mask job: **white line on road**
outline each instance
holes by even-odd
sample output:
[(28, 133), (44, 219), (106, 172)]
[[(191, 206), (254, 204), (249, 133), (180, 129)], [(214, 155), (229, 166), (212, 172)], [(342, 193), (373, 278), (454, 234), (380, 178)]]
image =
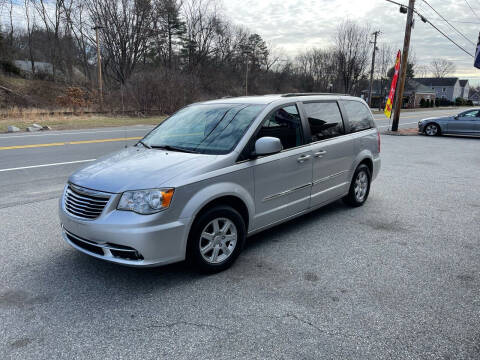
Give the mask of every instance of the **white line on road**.
[(80, 163), (91, 162), (95, 161), (97, 159), (88, 159), (86, 160), (82, 160), (66, 162), (57, 163), (45, 164), (29, 166), (13, 168), (1, 169), (0, 168), (0, 172), (4, 172), (20, 170), (45, 167), (57, 166)]
[[(399, 123), (399, 126), (405, 125), (418, 124), (418, 122), (412, 122), (408, 123)], [(392, 125), (387, 125), (383, 126), (378, 126), (378, 128), (384, 128), (388, 127), (387, 128), (391, 126)]]

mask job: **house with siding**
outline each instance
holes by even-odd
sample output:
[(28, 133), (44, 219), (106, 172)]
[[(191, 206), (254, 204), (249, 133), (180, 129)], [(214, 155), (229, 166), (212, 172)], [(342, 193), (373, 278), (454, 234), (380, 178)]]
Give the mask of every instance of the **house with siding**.
[(415, 78), (415, 80), (425, 86), (435, 91), (437, 99), (445, 99), (454, 102), (456, 98), (461, 97), (468, 101), (468, 97), (469, 87), (468, 80), (459, 80), (459, 78), (453, 77), (449, 77), (445, 78)]
[(469, 81), (467, 80), (459, 80), (460, 85), (462, 90), (461, 95), (462, 98), (466, 100), (468, 100), (470, 90)]
[[(407, 79), (405, 84), (403, 106), (407, 108), (415, 108), (420, 107), (422, 99), (425, 101), (435, 101), (436, 97), (435, 90), (416, 81), (416, 79)], [(388, 95), (390, 84), (386, 81), (374, 80), (372, 88), (372, 108), (384, 107), (386, 99)], [(368, 99), (369, 89), (366, 89), (361, 92), (365, 99)]]

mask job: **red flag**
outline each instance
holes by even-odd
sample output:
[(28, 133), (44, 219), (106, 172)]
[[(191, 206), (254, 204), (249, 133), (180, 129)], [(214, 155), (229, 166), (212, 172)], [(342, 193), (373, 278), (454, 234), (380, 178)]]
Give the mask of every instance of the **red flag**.
[(395, 96), (396, 87), (398, 79), (400, 67), (401, 57), (401, 51), (399, 50), (397, 54), (395, 65), (395, 72), (393, 77), (391, 86), (388, 99), (386, 105), (384, 112), (388, 119), (389, 117), (390, 119), (393, 105), (394, 96)]

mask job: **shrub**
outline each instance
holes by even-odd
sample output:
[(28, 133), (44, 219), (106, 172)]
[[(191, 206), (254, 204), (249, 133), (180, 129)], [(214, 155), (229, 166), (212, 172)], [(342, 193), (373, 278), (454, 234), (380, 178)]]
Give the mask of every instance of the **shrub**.
[(426, 102), (424, 98), (423, 97), (420, 101), (420, 107), (424, 108), (426, 106)]
[(468, 100), (466, 103), (467, 106), (473, 106), (473, 101), (472, 100)]
[(459, 97), (458, 96), (455, 100), (455, 105), (457, 106), (461, 106), (465, 105), (465, 100), (463, 98)]
[(79, 87), (68, 87), (65, 92), (65, 95), (58, 96), (56, 99), (57, 104), (63, 107), (72, 108), (76, 111), (80, 108), (84, 108), (89, 106), (92, 102), (87, 91)]
[(0, 61), (0, 67), (3, 72), (20, 76), (21, 74), (21, 70), (10, 61), (6, 60), (2, 60), (4, 61)]

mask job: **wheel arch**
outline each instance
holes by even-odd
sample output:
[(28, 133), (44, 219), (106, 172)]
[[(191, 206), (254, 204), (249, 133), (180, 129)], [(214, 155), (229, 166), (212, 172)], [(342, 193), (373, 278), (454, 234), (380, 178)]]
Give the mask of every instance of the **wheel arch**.
[(428, 126), (432, 124), (437, 126), (439, 132), (437, 133), (440, 135), (441, 135), (443, 131), (442, 127), (440, 123), (436, 121), (428, 121), (425, 125), (423, 129), (423, 133), (425, 134), (425, 131)]
[(195, 193), (184, 207), (180, 218), (190, 218), (190, 223), (188, 229), (188, 234), (193, 223), (200, 213), (215, 206), (222, 205), (226, 205), (230, 206), (239, 212), (245, 221), (246, 231), (253, 220), (254, 210), (254, 201), (248, 190), (237, 184), (231, 183), (221, 183), (217, 184), (213, 184)]

